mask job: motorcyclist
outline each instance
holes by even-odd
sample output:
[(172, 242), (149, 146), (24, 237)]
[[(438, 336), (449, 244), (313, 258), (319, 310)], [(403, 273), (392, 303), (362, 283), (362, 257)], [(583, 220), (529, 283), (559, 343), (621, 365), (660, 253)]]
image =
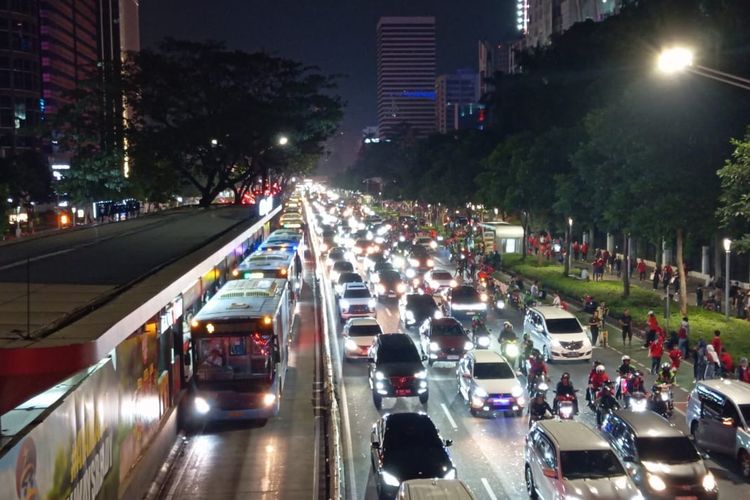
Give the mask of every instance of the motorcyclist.
[(596, 399), (595, 404), (597, 425), (601, 425), (602, 423), (605, 412), (619, 408), (619, 404), (614, 396), (614, 389), (612, 380), (607, 380), (602, 386), (596, 395)]
[(673, 370), (671, 364), (666, 362), (661, 365), (661, 369), (657, 377), (656, 382), (657, 385), (666, 384), (671, 385), (675, 383), (676, 377), (675, 370)]
[(509, 321), (505, 321), (502, 329), (499, 335), (499, 341), (501, 345), (508, 341), (517, 341), (517, 336), (514, 331), (513, 326)]
[(646, 394), (647, 392), (645, 389), (643, 375), (640, 371), (636, 371), (633, 377), (628, 383), (628, 393), (633, 394), (639, 392)]
[(476, 313), (471, 319), (471, 324), (472, 332), (476, 333), (477, 330), (484, 326), (484, 322), (480, 314)]
[(530, 425), (535, 421), (543, 419), (549, 414), (550, 417), (553, 413), (553, 411), (545, 400), (544, 392), (538, 391), (528, 407), (528, 412), (530, 417), (529, 424)]
[(547, 367), (540, 352), (536, 349), (533, 349), (529, 364), (530, 362), (528, 377), (529, 390), (531, 390), (537, 377), (541, 377), (544, 381), (548, 380), (548, 374)]
[(618, 374), (622, 377), (626, 376), (629, 373), (634, 374), (636, 370), (630, 363), (631, 358), (627, 355), (623, 355), (621, 359), (622, 363), (618, 369)]
[(590, 403), (594, 403), (595, 396), (609, 379), (603, 364), (597, 364), (590, 375), (588, 380), (589, 394), (587, 395), (587, 399)]
[(555, 412), (557, 412), (559, 404), (559, 399), (563, 396), (572, 396), (573, 400), (573, 405), (575, 414), (578, 414), (578, 403), (574, 388), (568, 372), (564, 372), (561, 377), (561, 378), (556, 387), (556, 396), (554, 402)]
[(520, 370), (526, 375), (526, 365), (525, 361), (531, 358), (534, 348), (533, 341), (530, 340), (529, 334), (525, 333), (522, 340), (522, 356), (519, 356), (518, 362)]

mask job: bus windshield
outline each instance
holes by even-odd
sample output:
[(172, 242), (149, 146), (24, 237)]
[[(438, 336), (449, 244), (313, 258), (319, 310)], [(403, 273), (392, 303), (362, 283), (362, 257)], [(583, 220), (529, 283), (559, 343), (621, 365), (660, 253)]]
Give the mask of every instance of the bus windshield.
[(219, 336), (198, 339), (196, 343), (197, 347), (197, 374), (199, 379), (203, 381), (221, 381), (244, 380), (266, 375), (269, 362), (270, 340), (269, 336), (259, 337), (257, 341), (249, 336), (243, 335), (241, 336)]

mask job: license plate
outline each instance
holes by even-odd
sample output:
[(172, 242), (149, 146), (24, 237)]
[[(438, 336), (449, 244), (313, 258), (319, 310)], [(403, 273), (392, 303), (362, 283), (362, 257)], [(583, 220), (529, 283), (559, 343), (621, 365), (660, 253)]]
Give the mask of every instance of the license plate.
[(227, 415), (231, 418), (239, 418), (243, 417), (243, 413), (240, 411), (230, 411)]
[(583, 354), (575, 352), (573, 353), (565, 353), (564, 356), (567, 357), (578, 357), (582, 355)]
[(467, 315), (472, 316), (476, 314), (476, 312), (474, 311), (467, 311), (466, 313)]
[(409, 389), (397, 389), (395, 392), (395, 393), (397, 397), (402, 396), (407, 396), (411, 395), (411, 390)]
[(457, 355), (448, 355), (447, 358), (449, 360), (458, 360), (459, 358), (459, 356)]

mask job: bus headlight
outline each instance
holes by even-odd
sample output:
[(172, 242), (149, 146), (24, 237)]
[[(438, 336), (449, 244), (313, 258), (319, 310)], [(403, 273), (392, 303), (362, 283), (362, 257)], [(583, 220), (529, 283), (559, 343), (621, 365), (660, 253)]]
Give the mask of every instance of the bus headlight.
[(263, 397), (263, 405), (266, 406), (271, 406), (276, 400), (276, 395), (272, 393), (266, 393)]
[(210, 410), (210, 406), (208, 402), (204, 398), (200, 397), (196, 397), (194, 400), (194, 405), (196, 412), (202, 415), (207, 414)]

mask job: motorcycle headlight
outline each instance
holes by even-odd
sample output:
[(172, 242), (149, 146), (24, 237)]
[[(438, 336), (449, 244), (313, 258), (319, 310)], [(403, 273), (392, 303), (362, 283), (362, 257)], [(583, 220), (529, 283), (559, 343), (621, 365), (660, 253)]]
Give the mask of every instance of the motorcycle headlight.
[(716, 481), (714, 475), (710, 472), (705, 475), (702, 482), (702, 484), (703, 488), (707, 491), (711, 491), (715, 489), (716, 487)]
[(666, 485), (662, 478), (656, 475), (650, 474), (648, 476), (648, 484), (654, 491), (659, 492), (666, 490)]
[(434, 260), (432, 259), (427, 259), (426, 264), (429, 267), (433, 267), (434, 265)]
[(456, 470), (457, 469), (453, 468), (446, 472), (445, 476), (444, 474), (444, 479), (455, 479), (456, 477)]
[(437, 319), (442, 319), (444, 316), (442, 311), (440, 310), (436, 310), (433, 315), (434, 318)]
[(415, 373), (415, 378), (421, 379), (425, 379), (427, 377), (427, 373), (426, 369)]
[(207, 414), (210, 410), (210, 406), (208, 402), (204, 398), (200, 397), (196, 397), (194, 400), (194, 405), (196, 412), (202, 415)]
[(401, 484), (398, 478), (390, 473), (386, 471), (382, 471), (382, 477), (385, 484), (389, 486), (397, 487)]
[(457, 287), (458, 286), (458, 282), (455, 280), (451, 280), (449, 284), (450, 287), (453, 288)]
[(368, 300), (368, 305), (370, 309), (374, 309), (375, 308), (377, 304), (377, 300), (373, 298), (372, 298)]
[(507, 356), (512, 357), (517, 357), (519, 353), (518, 345), (514, 344), (507, 344), (505, 348), (506, 354)]
[(464, 345), (464, 349), (465, 351), (469, 351), (473, 349), (474, 348), (474, 344), (470, 341), (466, 341)]
[(431, 351), (434, 352), (436, 352), (440, 350), (440, 347), (437, 342), (430, 342), (429, 346)]
[(405, 273), (408, 278), (414, 278), (416, 275), (416, 271), (414, 270), (416, 269), (410, 268), (406, 270)]
[(411, 258), (409, 260), (409, 264), (412, 266), (416, 267), (419, 266), (419, 260)]
[(490, 346), (490, 338), (486, 336), (482, 336), (477, 339), (477, 344), (481, 347), (486, 348)]
[(487, 391), (480, 387), (476, 387), (473, 392), (473, 395), (480, 398), (484, 398), (488, 396), (488, 395)]
[(352, 338), (347, 338), (345, 341), (345, 348), (349, 351), (355, 351), (359, 348), (356, 342), (351, 339)]
[(661, 392), (660, 395), (661, 400), (665, 402), (669, 400), (669, 394), (666, 392)]
[(407, 320), (410, 321), (414, 321), (415, 319), (414, 313), (410, 310), (406, 310), (405, 315)]
[(485, 293), (481, 293), (480, 298), (481, 301), (483, 302), (487, 302), (488, 298), (488, 295)]
[(541, 391), (545, 391), (548, 390), (548, 385), (544, 382), (542, 382), (538, 384), (537, 389)]
[(429, 245), (432, 249), (436, 249), (438, 245), (437, 246), (437, 242), (433, 241), (431, 241)]
[(511, 395), (516, 398), (517, 398), (523, 395), (523, 389), (519, 386), (515, 386), (511, 391)]
[(386, 292), (385, 286), (382, 284), (378, 284), (376, 288), (377, 292), (382, 295), (383, 294)]
[(400, 293), (405, 293), (406, 289), (406, 285), (403, 283), (399, 283), (396, 288), (397, 292)]
[(504, 309), (505, 307), (505, 302), (502, 300), (498, 300), (496, 303), (496, 307), (499, 309)]

